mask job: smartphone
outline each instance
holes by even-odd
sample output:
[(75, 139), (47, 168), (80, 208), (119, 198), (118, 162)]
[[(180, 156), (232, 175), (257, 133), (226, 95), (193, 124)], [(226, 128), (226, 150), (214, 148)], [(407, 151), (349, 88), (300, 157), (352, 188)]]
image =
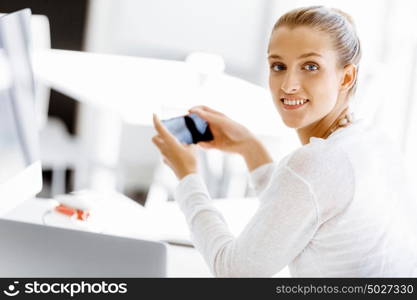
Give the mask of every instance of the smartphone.
[(197, 115), (192, 113), (188, 115), (177, 117), (165, 120), (162, 120), (162, 122), (166, 127), (181, 143), (186, 144), (195, 144), (202, 141), (209, 141), (213, 140), (213, 136), (208, 125), (208, 123)]

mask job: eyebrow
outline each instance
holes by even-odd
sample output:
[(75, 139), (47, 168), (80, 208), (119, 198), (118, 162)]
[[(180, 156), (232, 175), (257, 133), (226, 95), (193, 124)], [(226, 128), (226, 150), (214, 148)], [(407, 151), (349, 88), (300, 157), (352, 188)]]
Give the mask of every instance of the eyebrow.
[[(298, 59), (307, 58), (305, 57), (316, 56), (321, 57), (323, 56), (319, 54), (314, 52), (308, 52), (310, 53), (306, 53), (299, 56)], [(274, 54), (272, 54), (268, 56), (268, 59), (274, 58), (278, 59), (282, 59), (282, 57), (278, 55)]]

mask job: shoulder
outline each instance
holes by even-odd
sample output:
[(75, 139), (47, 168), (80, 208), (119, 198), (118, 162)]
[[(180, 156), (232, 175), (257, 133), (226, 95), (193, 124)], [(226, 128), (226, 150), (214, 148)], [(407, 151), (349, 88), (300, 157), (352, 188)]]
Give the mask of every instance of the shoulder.
[(293, 152), (286, 162), (286, 166), (303, 179), (310, 187), (315, 195), (320, 209), (322, 222), (339, 212), (352, 200), (355, 184), (353, 167), (349, 157), (343, 147), (339, 144), (321, 139), (317, 139), (307, 145), (300, 148)]
[(294, 171), (305, 177), (308, 177), (312, 175), (324, 175), (329, 172), (346, 171), (346, 167), (350, 167), (350, 163), (349, 158), (345, 150), (340, 145), (321, 139), (315, 139), (314, 141), (296, 150), (290, 155), (286, 161), (286, 165)]

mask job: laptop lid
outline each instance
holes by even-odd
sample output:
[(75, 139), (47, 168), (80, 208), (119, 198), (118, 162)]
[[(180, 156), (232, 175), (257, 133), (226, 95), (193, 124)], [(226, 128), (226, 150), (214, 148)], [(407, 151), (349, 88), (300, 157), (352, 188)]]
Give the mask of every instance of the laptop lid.
[(0, 277), (166, 277), (167, 257), (167, 247), (165, 243), (154, 241), (149, 241), (60, 228), (0, 219)]

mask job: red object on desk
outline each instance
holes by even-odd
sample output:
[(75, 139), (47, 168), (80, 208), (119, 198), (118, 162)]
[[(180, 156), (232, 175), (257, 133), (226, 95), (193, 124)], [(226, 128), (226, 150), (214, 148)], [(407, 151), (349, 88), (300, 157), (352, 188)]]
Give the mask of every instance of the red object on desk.
[(88, 211), (84, 211), (79, 209), (75, 209), (61, 204), (57, 206), (56, 205), (55, 210), (58, 212), (68, 216), (71, 217), (75, 215), (76, 215), (76, 219), (83, 221), (85, 221), (89, 216), (90, 215)]

